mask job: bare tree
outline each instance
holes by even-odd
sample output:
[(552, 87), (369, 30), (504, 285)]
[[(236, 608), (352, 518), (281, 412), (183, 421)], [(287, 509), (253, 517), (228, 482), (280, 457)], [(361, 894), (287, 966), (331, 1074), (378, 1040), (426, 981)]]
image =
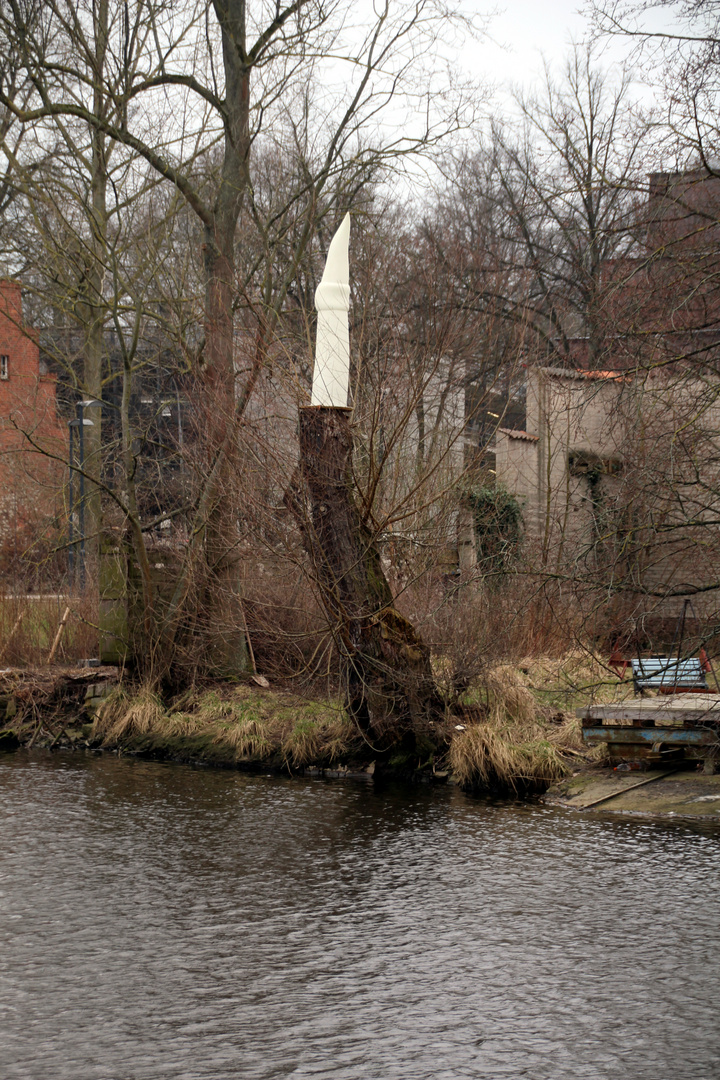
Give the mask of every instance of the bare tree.
[(597, 37), (614, 38), (627, 43), (631, 55), (653, 80), (660, 95), (663, 107), (656, 129), (656, 137), (661, 139), (666, 160), (673, 159), (677, 167), (701, 164), (709, 173), (715, 173), (720, 131), (717, 120), (720, 89), (720, 67), (718, 62), (720, 39), (720, 13), (714, 0), (594, 0), (590, 7)]
[(555, 364), (600, 365), (608, 337), (608, 299), (614, 286), (607, 273), (609, 262), (631, 249), (647, 141), (647, 124), (635, 121), (629, 72), (622, 70), (617, 78), (602, 69), (592, 48), (575, 48), (560, 80), (548, 68), (542, 95), (518, 96), (520, 125), (494, 123), (486, 146), (452, 165), (436, 230), (443, 236), (452, 229), (466, 253), (457, 285), (465, 303), (501, 310), (507, 318), (531, 329), (536, 340), (536, 354)]
[[(210, 6), (189, 2), (178, 10), (150, 2), (137, 5), (130, 18), (127, 7), (107, 0), (90, 0), (79, 7), (62, 0), (37, 5), (5, 0), (3, 29), (8, 40), (17, 43), (33, 87), (33, 101), (20, 105), (4, 93), (0, 101), (22, 123), (50, 128), (80, 122), (92, 131), (94, 245), (103, 246), (106, 147), (122, 148), (126, 162), (138, 156), (179, 192), (201, 225), (204, 275), (204, 338), (195, 354), (195, 409), (201, 414), (205, 464), (182, 571), (158, 630), (165, 654), (171, 657), (193, 592), (214, 632), (218, 668), (243, 666), (243, 648), (234, 596), (237, 590), (237, 497), (235, 491), (237, 431), (254, 391), (301, 259), (317, 238), (331, 187), (348, 205), (383, 166), (427, 149), (466, 120), (463, 101), (444, 96), (438, 109), (438, 79), (429, 66), (433, 45), (447, 23), (447, 14), (429, 0), (402, 8), (386, 3), (370, 27), (347, 36), (348, 16), (341, 4), (301, 2), (249, 7), (238, 0), (218, 0)], [(292, 146), (296, 167), (293, 185), (264, 202), (255, 167), (260, 149), (268, 161), (274, 147)], [(239, 386), (234, 314), (238, 295), (252, 317), (253, 353)], [(244, 279), (238, 279), (237, 241), (251, 234), (255, 256), (246, 261)], [(147, 581), (145, 605), (153, 608), (152, 582)], [(386, 110), (394, 115), (383, 129), (378, 121)], [(86, 313), (89, 326), (95, 318), (90, 304)]]

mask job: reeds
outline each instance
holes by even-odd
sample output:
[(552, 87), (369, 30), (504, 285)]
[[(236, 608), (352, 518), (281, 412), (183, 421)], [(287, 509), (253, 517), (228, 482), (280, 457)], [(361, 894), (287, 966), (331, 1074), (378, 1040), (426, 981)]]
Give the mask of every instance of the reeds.
[(66, 606), (71, 607), (70, 616), (60, 640), (55, 660), (66, 664), (97, 655), (99, 642), (97, 604), (91, 598), (69, 597), (62, 595), (7, 594), (0, 594), (0, 667), (29, 667), (46, 663)]

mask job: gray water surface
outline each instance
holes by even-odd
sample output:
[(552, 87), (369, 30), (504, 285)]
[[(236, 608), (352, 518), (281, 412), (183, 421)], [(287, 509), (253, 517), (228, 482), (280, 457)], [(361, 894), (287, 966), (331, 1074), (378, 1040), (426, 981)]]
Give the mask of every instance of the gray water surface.
[(586, 816), (546, 808), (479, 801), (454, 790), (403, 789), (271, 778), (101, 757), (35, 752), (0, 756), (0, 1077), (10, 1080), (274, 1080), (307, 1077), (340, 1080), (501, 1080), (715, 1080), (720, 1077), (720, 973), (718, 962), (720, 832), (688, 825)]

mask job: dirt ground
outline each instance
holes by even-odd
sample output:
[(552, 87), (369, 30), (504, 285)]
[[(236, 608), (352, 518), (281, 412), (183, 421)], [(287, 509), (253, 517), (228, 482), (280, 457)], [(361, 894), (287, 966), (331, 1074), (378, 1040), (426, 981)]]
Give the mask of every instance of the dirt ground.
[(552, 786), (543, 797), (545, 802), (578, 810), (590, 810), (596, 812), (699, 819), (720, 822), (720, 775), (707, 775), (697, 771), (680, 771), (672, 772), (668, 769), (659, 769), (647, 772), (619, 773), (610, 769), (581, 772)]

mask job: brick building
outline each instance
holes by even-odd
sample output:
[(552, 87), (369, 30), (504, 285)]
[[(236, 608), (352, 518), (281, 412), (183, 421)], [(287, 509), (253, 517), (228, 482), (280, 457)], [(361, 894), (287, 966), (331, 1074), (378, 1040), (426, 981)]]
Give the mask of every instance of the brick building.
[(41, 540), (44, 532), (58, 517), (62, 508), (62, 490), (66, 472), (64, 462), (67, 458), (67, 429), (58, 418), (56, 407), (56, 376), (48, 372), (41, 360), (36, 332), (23, 323), (21, 289), (19, 282), (0, 279), (0, 554), (4, 562)]
[(695, 169), (674, 173), (654, 173), (649, 175), (645, 207), (638, 212), (626, 254), (606, 261), (602, 268), (602, 290), (594, 316), (598, 325), (596, 336), (603, 342), (601, 351), (591, 363), (588, 337), (579, 336), (568, 341), (570, 362), (577, 368), (599, 367), (617, 370), (637, 369), (644, 372), (662, 365), (716, 363), (720, 354), (720, 283), (717, 272), (720, 237), (720, 176), (710, 176), (703, 170)]

